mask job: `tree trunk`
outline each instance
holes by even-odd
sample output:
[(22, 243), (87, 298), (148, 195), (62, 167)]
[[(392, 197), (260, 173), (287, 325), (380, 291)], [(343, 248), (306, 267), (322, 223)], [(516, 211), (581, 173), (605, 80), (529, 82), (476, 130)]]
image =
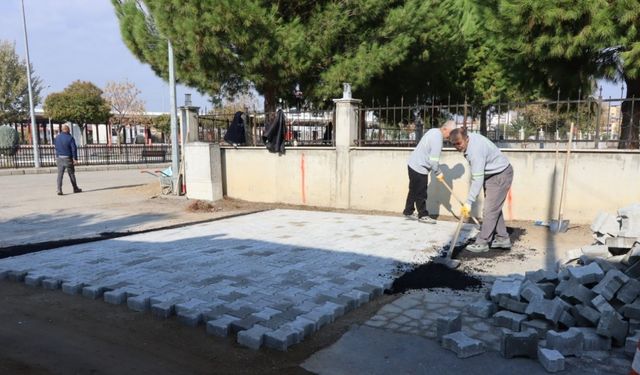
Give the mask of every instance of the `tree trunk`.
[[(623, 102), (621, 110), (622, 114), (622, 120), (620, 128), (620, 138), (619, 149), (638, 149), (639, 147), (640, 106), (640, 101), (636, 102), (633, 100), (628, 100)], [(627, 88), (627, 93), (626, 98), (629, 99), (640, 98), (640, 78), (630, 79), (629, 77), (625, 81)]]
[(487, 136), (487, 112), (489, 108), (488, 106), (481, 106), (480, 119), (480, 132), (483, 136)]
[(265, 113), (273, 113), (276, 111), (277, 107), (277, 96), (275, 87), (265, 87), (264, 94), (263, 94), (265, 99), (264, 104), (264, 109)]

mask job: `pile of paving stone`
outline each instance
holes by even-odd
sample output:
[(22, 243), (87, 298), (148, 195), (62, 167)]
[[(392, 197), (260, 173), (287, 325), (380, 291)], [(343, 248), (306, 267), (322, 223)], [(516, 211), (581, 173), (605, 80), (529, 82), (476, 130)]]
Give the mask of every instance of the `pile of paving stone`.
[(634, 278), (640, 277), (640, 204), (634, 204), (618, 210), (617, 216), (609, 213), (600, 213), (592, 223), (591, 227), (596, 244), (569, 251), (562, 263), (569, 263), (577, 260), (583, 264), (587, 264), (594, 259), (604, 259)]
[[(640, 204), (620, 209), (617, 216), (600, 214), (593, 225), (595, 239), (601, 244), (582, 248), (575, 265), (558, 264), (557, 271), (543, 270), (528, 272), (524, 275), (515, 274), (496, 279), (486, 297), (470, 305), (467, 311), (472, 315), (490, 320), (496, 326), (502, 329), (500, 352), (505, 358), (526, 357), (537, 359), (548, 372), (556, 372), (565, 369), (565, 356), (580, 356), (593, 351), (608, 351), (615, 347), (623, 347), (628, 356), (633, 356), (640, 339), (640, 214)], [(484, 352), (485, 346), (482, 341), (471, 338), (461, 331), (461, 316), (440, 317), (437, 322), (437, 335), (444, 347), (455, 352), (461, 359)]]

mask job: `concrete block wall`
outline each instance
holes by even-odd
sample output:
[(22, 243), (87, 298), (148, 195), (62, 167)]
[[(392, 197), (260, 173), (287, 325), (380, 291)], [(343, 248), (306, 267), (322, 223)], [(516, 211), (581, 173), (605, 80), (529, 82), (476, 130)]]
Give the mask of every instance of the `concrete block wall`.
[[(227, 196), (251, 201), (274, 202), (331, 207), (337, 207), (338, 184), (336, 171), (337, 153), (333, 148), (289, 148), (284, 156), (270, 155), (264, 148), (223, 148)], [(617, 209), (640, 201), (640, 151), (584, 151), (572, 151), (569, 168), (564, 217), (574, 223), (590, 223), (600, 210), (615, 213)], [(353, 148), (349, 150), (348, 208), (356, 209), (402, 212), (408, 187), (408, 181), (406, 160), (412, 150), (408, 148)], [(503, 208), (507, 220), (549, 220), (557, 215), (565, 157), (550, 150), (507, 150), (502, 150), (510, 160), (514, 169), (514, 180), (511, 193)], [(454, 150), (445, 150), (441, 158), (442, 168), (450, 185), (458, 196), (465, 200), (469, 185), (469, 167), (462, 155)], [(460, 206), (447, 190), (437, 181), (432, 181), (429, 186), (428, 208), (432, 214), (449, 216), (452, 209), (456, 214)], [(476, 215), (481, 216), (482, 202), (482, 196), (473, 208)]]

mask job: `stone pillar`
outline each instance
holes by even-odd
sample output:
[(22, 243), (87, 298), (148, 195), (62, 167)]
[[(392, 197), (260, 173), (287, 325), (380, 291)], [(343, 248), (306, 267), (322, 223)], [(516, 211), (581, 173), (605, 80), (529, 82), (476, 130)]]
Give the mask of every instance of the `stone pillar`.
[(198, 127), (199, 121), (198, 119), (199, 107), (193, 106), (183, 106), (179, 108), (180, 112), (179, 121), (180, 119), (181, 139), (182, 143), (194, 142), (198, 142)]
[(335, 125), (334, 129), (335, 133), (336, 155), (336, 208), (350, 208), (350, 148), (355, 145), (357, 139), (358, 129), (358, 111), (361, 100), (351, 98), (350, 86), (346, 83), (342, 99), (334, 99), (336, 115)]
[(223, 198), (221, 156), (220, 148), (218, 144), (213, 144), (201, 142), (189, 142), (182, 146), (185, 147), (185, 172), (187, 184), (187, 197), (191, 199), (198, 199), (211, 201), (215, 201)]

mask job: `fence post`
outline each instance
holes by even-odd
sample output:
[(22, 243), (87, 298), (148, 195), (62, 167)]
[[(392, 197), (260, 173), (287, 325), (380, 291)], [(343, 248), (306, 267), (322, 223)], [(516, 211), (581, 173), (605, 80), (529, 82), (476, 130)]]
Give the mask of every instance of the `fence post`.
[(336, 106), (335, 111), (336, 115), (335, 128), (336, 162), (336, 182), (335, 191), (336, 207), (341, 208), (349, 208), (350, 204), (350, 148), (353, 146), (358, 134), (358, 111), (361, 100), (351, 98), (350, 86), (345, 84), (343, 94), (343, 98), (333, 100)]

